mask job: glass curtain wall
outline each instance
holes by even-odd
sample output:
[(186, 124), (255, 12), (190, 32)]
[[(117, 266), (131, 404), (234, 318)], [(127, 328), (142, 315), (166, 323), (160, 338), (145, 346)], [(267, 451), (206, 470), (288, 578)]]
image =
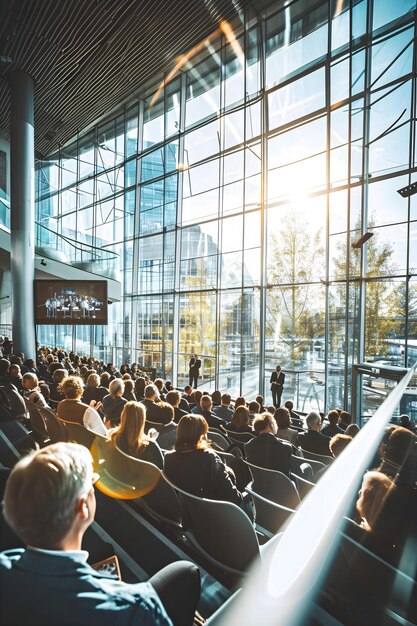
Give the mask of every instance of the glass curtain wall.
[[(415, 130), (416, 85), (414, 0), (295, 0), (291, 2), (258, 2), (234, 24), (219, 23), (219, 30), (174, 63), (142, 91), (142, 95), (109, 120), (101, 121), (37, 166), (37, 244), (57, 248), (74, 264), (93, 259), (102, 272), (121, 272), (123, 300), (110, 306), (109, 327), (93, 329), (39, 327), (39, 341), (73, 346), (83, 354), (94, 350), (107, 360), (136, 362), (181, 385), (188, 382), (188, 361), (195, 352), (202, 356), (201, 385), (251, 397), (262, 391), (270, 402), (269, 373), (280, 363), (287, 375), (283, 399), (293, 399), (300, 409), (350, 408), (351, 365), (361, 361), (410, 366), (417, 354), (417, 196), (404, 199), (396, 191), (412, 182), (416, 169)], [(363, 248), (351, 248), (367, 231), (374, 234)], [(372, 412), (379, 402), (368, 394), (365, 410)]]

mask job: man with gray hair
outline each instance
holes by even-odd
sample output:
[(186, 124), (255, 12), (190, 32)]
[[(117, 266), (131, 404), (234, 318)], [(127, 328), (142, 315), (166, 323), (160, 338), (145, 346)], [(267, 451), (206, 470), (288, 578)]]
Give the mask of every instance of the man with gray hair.
[(298, 446), (307, 451), (320, 455), (331, 456), (330, 448), (329, 447), (330, 437), (324, 435), (320, 432), (321, 424), (321, 418), (318, 412), (311, 411), (306, 418), (306, 423), (308, 430), (307, 432), (298, 432), (297, 439)]
[(5, 624), (59, 626), (76, 624), (94, 626), (139, 626), (186, 624), (191, 626), (199, 596), (199, 570), (191, 563), (180, 562), (171, 564), (145, 583), (128, 584), (115, 580), (113, 576), (96, 571), (87, 564), (88, 553), (81, 549), (83, 535), (94, 519), (96, 507), (94, 484), (100, 477), (93, 472), (91, 455), (87, 448), (74, 443), (58, 443), (36, 451), (20, 460), (12, 471), (7, 482), (4, 499), (4, 514), (7, 522), (28, 547), (24, 549), (8, 550), (0, 554), (0, 623)]

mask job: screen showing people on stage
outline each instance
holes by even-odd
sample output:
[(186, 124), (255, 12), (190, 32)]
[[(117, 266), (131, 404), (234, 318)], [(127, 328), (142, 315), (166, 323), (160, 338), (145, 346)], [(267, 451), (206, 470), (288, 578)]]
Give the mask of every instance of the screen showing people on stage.
[(107, 324), (108, 311), (107, 292), (107, 281), (61, 281), (35, 280), (35, 324)]

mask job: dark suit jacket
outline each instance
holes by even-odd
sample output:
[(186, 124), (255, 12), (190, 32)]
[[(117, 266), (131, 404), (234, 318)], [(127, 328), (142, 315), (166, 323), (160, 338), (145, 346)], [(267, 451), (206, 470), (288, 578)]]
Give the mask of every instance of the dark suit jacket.
[(310, 430), (303, 433), (299, 432), (297, 437), (298, 445), (299, 446), (307, 451), (317, 454), (331, 456), (331, 453), (329, 447), (330, 437), (324, 435), (319, 432)]
[(195, 359), (193, 356), (190, 360), (189, 365), (190, 372), (192, 371), (197, 377), (199, 374), (199, 370), (201, 367), (201, 359)]
[(332, 437), (338, 434), (344, 434), (344, 431), (336, 424), (334, 424), (326, 423), (322, 428), (320, 432), (323, 436), (324, 435), (328, 437)]
[(283, 386), (285, 381), (285, 375), (282, 371), (280, 372), (273, 371), (270, 378), (271, 388), (271, 392), (275, 387), (278, 391), (278, 389), (282, 389)]
[(173, 626), (155, 591), (149, 583), (121, 584), (110, 577), (96, 572), (77, 555), (59, 556), (45, 554), (30, 550), (16, 549), (0, 553), (0, 623), (5, 625), (46, 626), (114, 626), (117, 622), (117, 626)]
[(243, 499), (242, 494), (238, 491), (221, 459), (213, 450), (193, 450), (188, 452), (173, 452), (165, 454), (164, 465), (164, 471), (170, 480), (180, 488), (194, 495), (214, 500), (224, 500), (240, 505)]
[(263, 433), (244, 445), (247, 460), (255, 465), (269, 469), (280, 471), (287, 475), (290, 475), (290, 468), (292, 453), (292, 447), (290, 443), (278, 439), (271, 433)]

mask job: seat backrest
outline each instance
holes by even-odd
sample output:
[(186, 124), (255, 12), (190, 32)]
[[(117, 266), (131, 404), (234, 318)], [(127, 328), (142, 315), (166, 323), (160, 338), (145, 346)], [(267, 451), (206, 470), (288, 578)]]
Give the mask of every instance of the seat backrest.
[(230, 448), (231, 442), (227, 437), (219, 432), (214, 431), (209, 429), (207, 436), (210, 441), (221, 450), (226, 451)]
[(253, 439), (256, 435), (249, 432), (235, 432), (230, 430), (226, 428), (224, 428), (226, 434), (230, 441), (241, 444), (243, 444), (247, 443)]
[(62, 421), (68, 434), (69, 441), (73, 441), (90, 449), (93, 442), (95, 438), (95, 433), (91, 431), (84, 426), (78, 423), (64, 420), (59, 420)]
[(205, 499), (190, 494), (178, 488), (166, 476), (165, 479), (177, 491), (180, 501), (184, 522), (201, 550), (209, 557), (225, 567), (238, 572), (244, 572), (259, 554), (259, 546), (255, 531), (247, 515), (236, 505), (229, 502)]
[(294, 483), (286, 476), (281, 472), (260, 467), (246, 461), (244, 461), (248, 466), (253, 478), (253, 482), (252, 489), (268, 500), (295, 510), (300, 502), (300, 497)]
[(301, 499), (305, 498), (315, 485), (314, 483), (302, 476), (292, 473), (291, 475), (295, 482), (299, 494)]
[(49, 437), (44, 419), (38, 409), (37, 405), (33, 403), (26, 399), (25, 402), (26, 406), (29, 416), (29, 421), (31, 429), (37, 433), (41, 434), (44, 437)]
[(331, 464), (334, 460), (335, 459), (331, 456), (323, 455), (314, 453), (300, 448), (305, 459), (318, 461), (319, 462), (327, 466)]
[[(306, 459), (293, 454), (291, 458), (291, 470), (296, 474), (300, 475), (300, 468), (302, 464), (306, 463)], [(309, 459), (307, 461), (311, 468), (314, 475), (318, 471), (326, 467), (323, 463), (317, 460)]]
[(6, 385), (2, 387), (2, 396), (6, 398), (9, 407), (13, 416), (26, 416), (26, 407), (24, 399), (13, 385)]
[(150, 510), (159, 520), (179, 527), (182, 526), (182, 521), (180, 505), (177, 493), (162, 475), (161, 478), (152, 491), (144, 495), (142, 499), (145, 504)]
[(46, 426), (47, 432), (49, 436), (52, 443), (63, 441), (65, 442), (68, 441), (68, 433), (65, 426), (64, 422), (58, 419), (54, 412), (48, 408), (43, 408), (39, 407), (39, 412), (43, 419)]
[(280, 530), (284, 524), (295, 512), (293, 509), (275, 503), (265, 498), (258, 494), (251, 483), (246, 487), (246, 491), (251, 495), (255, 506), (256, 514), (256, 526), (258, 531), (270, 538)]
[(91, 450), (93, 460), (94, 470), (100, 474), (100, 479), (97, 483), (97, 488), (108, 496), (120, 499), (134, 499), (142, 497), (152, 491), (159, 482), (162, 472), (153, 464), (130, 456), (121, 450), (109, 439), (101, 435), (95, 435)]
[(344, 533), (340, 533), (341, 540), (338, 547), (337, 556), (334, 560), (324, 582), (323, 587), (333, 600), (336, 609), (346, 616), (346, 606), (351, 612), (349, 623), (373, 624), (389, 622), (385, 620), (388, 609), (398, 616), (394, 623), (417, 623), (417, 584), (414, 579), (385, 561)]

